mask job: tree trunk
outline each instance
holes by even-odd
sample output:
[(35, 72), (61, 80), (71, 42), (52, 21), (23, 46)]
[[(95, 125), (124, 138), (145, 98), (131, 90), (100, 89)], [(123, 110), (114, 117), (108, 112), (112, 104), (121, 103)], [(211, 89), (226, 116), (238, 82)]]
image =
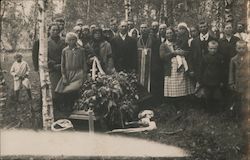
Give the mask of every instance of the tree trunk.
[(87, 5), (87, 22), (91, 21), (90, 20), (90, 0), (88, 0)]
[(1, 61), (0, 64), (0, 128), (4, 127), (3, 126), (4, 114), (6, 108), (7, 96), (7, 92), (5, 80), (3, 74), (3, 72), (1, 66)]
[(125, 14), (125, 19), (126, 21), (131, 20), (131, 0), (124, 0)]
[(51, 84), (49, 76), (48, 65), (48, 49), (47, 26), (46, 21), (48, 2), (47, 0), (40, 0), (40, 7), (39, 12), (41, 20), (39, 31), (39, 69), (41, 85), (42, 95), (42, 108), (43, 126), (44, 130), (48, 130), (51, 128), (51, 124), (54, 122), (53, 109), (52, 92), (51, 88)]

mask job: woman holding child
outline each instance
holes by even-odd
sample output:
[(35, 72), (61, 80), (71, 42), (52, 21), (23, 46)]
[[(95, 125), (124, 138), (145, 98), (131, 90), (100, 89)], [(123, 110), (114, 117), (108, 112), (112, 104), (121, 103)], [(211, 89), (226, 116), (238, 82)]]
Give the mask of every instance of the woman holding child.
[(163, 62), (164, 66), (164, 96), (167, 97), (180, 97), (189, 95), (194, 93), (194, 87), (191, 81), (187, 75), (186, 73), (188, 70), (187, 62), (185, 56), (186, 56), (188, 52), (181, 48), (182, 47), (179, 43), (178, 45), (177, 37), (173, 28), (168, 28), (166, 31), (166, 38), (167, 38), (166, 42), (161, 45), (160, 48), (160, 56)]

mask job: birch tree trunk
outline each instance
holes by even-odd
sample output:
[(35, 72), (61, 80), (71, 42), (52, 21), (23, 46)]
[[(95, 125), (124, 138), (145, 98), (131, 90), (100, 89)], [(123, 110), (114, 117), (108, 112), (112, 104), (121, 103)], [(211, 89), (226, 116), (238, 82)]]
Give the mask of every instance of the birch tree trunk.
[(48, 130), (51, 128), (51, 124), (54, 122), (53, 109), (52, 92), (51, 88), (51, 84), (49, 76), (48, 63), (48, 43), (46, 17), (48, 0), (39, 0), (40, 4), (39, 12), (39, 16), (41, 21), (40, 23), (39, 34), (39, 71), (41, 84), (42, 96), (42, 112), (43, 124), (43, 128), (44, 130)]
[(127, 21), (131, 19), (131, 0), (124, 0), (125, 12), (125, 20)]

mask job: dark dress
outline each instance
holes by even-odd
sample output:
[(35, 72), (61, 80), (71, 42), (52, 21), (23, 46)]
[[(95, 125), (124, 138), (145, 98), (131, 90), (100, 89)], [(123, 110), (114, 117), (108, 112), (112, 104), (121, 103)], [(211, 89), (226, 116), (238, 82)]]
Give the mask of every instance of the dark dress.
[(137, 52), (137, 45), (136, 40), (132, 38), (127, 35), (124, 41), (120, 36), (121, 35), (116, 35), (111, 41), (112, 52), (113, 56), (114, 64), (116, 71), (123, 71), (130, 72), (133, 70), (137, 70), (137, 61), (138, 57)]

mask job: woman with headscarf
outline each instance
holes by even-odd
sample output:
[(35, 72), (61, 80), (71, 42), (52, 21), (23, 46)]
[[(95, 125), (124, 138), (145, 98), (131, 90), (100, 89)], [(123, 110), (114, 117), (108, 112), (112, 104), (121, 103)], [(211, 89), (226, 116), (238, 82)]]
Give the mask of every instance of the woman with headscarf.
[(170, 98), (169, 100), (173, 98), (186, 96), (190, 95), (194, 93), (194, 87), (191, 81), (185, 72), (186, 72), (186, 70), (185, 66), (181, 67), (179, 67), (178, 61), (177, 57), (180, 56), (181, 57), (186, 56), (187, 52), (181, 48), (185, 46), (186, 45), (180, 46), (183, 44), (177, 41), (177, 37), (173, 28), (168, 28), (166, 31), (166, 37), (167, 39), (165, 43), (161, 44), (160, 49), (160, 56), (163, 62), (164, 68), (164, 97)]
[(104, 39), (103, 35), (102, 30), (101, 28), (95, 28), (92, 32), (92, 41), (87, 44), (88, 50), (89, 51), (88, 56), (90, 59), (95, 56), (97, 57), (101, 64), (102, 68), (106, 74), (111, 74), (115, 71), (113, 61), (112, 55), (112, 51), (110, 43), (105, 40)]

